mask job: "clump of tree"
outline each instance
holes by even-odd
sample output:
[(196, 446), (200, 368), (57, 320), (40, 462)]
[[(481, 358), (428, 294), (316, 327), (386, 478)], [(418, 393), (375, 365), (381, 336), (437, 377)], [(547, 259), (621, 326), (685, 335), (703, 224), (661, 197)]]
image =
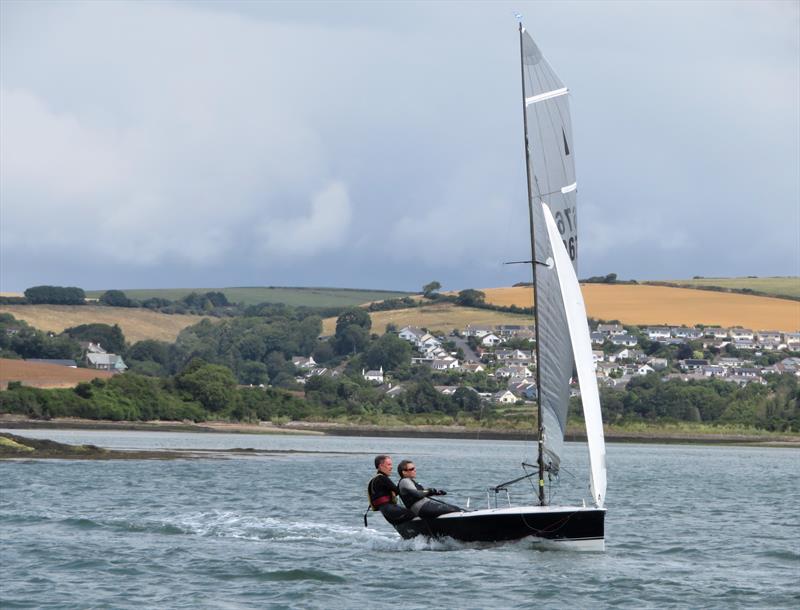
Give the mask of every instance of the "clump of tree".
[(81, 305), (85, 304), (85, 293), (81, 288), (75, 287), (66, 287), (46, 285), (31, 287), (25, 290), (24, 294), (28, 303), (33, 304), (77, 305)]
[(582, 283), (591, 283), (614, 284), (638, 284), (637, 280), (619, 280), (616, 273), (611, 273), (604, 276), (592, 276), (588, 278), (579, 280)]
[(362, 308), (355, 307), (345, 310), (337, 319), (335, 337), (335, 349), (338, 354), (355, 354), (363, 350), (367, 345), (369, 341), (372, 322), (368, 312)]
[(56, 335), (33, 328), (24, 321), (15, 319), (13, 315), (3, 312), (0, 316), (0, 356), (5, 358), (44, 359), (76, 359), (80, 357), (81, 349), (79, 343), (65, 334)]
[(125, 350), (125, 338), (121, 329), (118, 324), (111, 325), (100, 323), (90, 323), (68, 328), (64, 330), (64, 334), (76, 341), (98, 343), (106, 352), (118, 354), (123, 354)]
[(433, 281), (426, 284), (422, 287), (422, 293), (424, 298), (432, 299), (437, 296), (437, 291), (441, 289), (442, 286), (440, 282), (436, 281)]

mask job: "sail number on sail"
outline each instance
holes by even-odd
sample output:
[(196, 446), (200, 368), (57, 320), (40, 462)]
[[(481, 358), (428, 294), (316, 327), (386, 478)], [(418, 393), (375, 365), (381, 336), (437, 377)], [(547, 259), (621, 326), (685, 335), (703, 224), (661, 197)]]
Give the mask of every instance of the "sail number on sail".
[[(563, 209), (563, 216), (561, 211), (557, 212), (554, 216), (559, 233), (563, 236), (568, 228), (570, 233), (575, 233), (577, 229), (577, 220), (576, 207)], [(566, 250), (569, 253), (570, 259), (574, 261), (577, 254), (577, 234), (566, 239), (562, 239)], [(565, 217), (568, 225), (563, 221)]]

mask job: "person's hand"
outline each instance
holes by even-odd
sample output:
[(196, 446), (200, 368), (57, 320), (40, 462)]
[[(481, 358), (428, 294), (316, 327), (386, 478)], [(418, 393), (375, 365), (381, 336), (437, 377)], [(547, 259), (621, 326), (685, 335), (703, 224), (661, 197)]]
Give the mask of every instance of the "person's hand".
[(436, 496), (437, 495), (447, 495), (447, 492), (444, 490), (437, 490)]
[(428, 490), (428, 494), (431, 495), (440, 495), (440, 491), (434, 488), (429, 488)]

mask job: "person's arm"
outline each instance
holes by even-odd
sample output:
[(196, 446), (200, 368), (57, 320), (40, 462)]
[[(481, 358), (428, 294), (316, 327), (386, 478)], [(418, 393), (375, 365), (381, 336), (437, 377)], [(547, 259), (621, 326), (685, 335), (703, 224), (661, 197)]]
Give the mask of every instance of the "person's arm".
[(415, 501), (425, 498), (429, 495), (428, 490), (419, 489), (410, 478), (405, 478), (400, 480), (399, 484), (399, 488), (402, 495), (410, 500)]

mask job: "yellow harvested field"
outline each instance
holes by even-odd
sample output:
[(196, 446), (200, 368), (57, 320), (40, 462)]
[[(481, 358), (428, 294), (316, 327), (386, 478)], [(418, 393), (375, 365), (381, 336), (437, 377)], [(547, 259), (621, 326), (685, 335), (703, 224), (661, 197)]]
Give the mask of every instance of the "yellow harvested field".
[[(615, 320), (632, 325), (696, 325), (740, 326), (757, 330), (771, 330), (794, 331), (800, 330), (800, 302), (782, 299), (727, 293), (658, 286), (636, 285), (583, 284), (582, 289), (589, 316), (596, 319)], [(521, 307), (530, 307), (532, 302), (532, 289), (528, 287), (482, 289), (489, 303), (508, 306), (515, 304)]]
[(169, 342), (174, 342), (179, 332), (188, 326), (198, 323), (204, 317), (191, 315), (164, 314), (144, 309), (109, 307), (92, 305), (76, 306), (36, 305), (0, 305), (0, 313), (10, 313), (16, 318), (25, 321), (32, 326), (40, 330), (59, 333), (67, 328), (90, 323), (118, 324), (122, 330), (127, 342), (132, 343), (146, 339), (152, 339)]
[(79, 382), (88, 381), (97, 378), (107, 378), (113, 376), (111, 372), (82, 368), (72, 368), (54, 364), (29, 362), (18, 360), (0, 358), (0, 389), (5, 389), (10, 381), (19, 381), (26, 386), (45, 388), (67, 388), (76, 386)]
[[(510, 314), (486, 310), (461, 307), (448, 303), (444, 303), (417, 308), (375, 312), (370, 312), (372, 323), (372, 332), (378, 334), (384, 334), (387, 324), (394, 323), (399, 330), (405, 326), (416, 326), (448, 333), (454, 329), (462, 329), (467, 325), (526, 324), (532, 323), (530, 316)], [(335, 334), (336, 317), (323, 319), (323, 335), (331, 335)]]

